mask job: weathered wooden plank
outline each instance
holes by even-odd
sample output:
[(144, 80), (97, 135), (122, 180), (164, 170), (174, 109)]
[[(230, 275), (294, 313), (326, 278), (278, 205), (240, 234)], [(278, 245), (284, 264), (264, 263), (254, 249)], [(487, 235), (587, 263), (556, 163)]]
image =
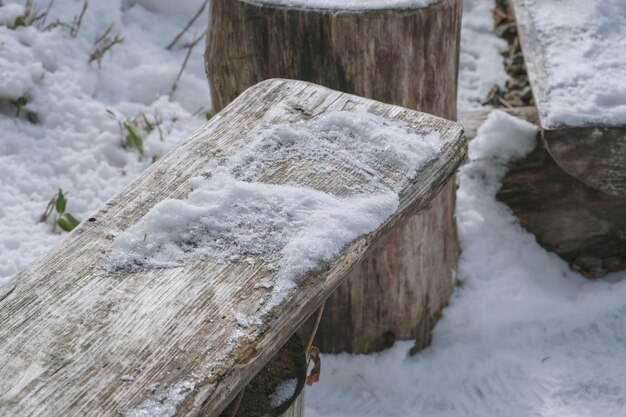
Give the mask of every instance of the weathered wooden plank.
[[(365, 257), (374, 244), (412, 214), (424, 209), (464, 159), (466, 146), (460, 125), (432, 116), (338, 92), (307, 83), (287, 80), (270, 80), (248, 90), (193, 135), (185, 144), (165, 156), (93, 215), (93, 221), (84, 222), (47, 255), (18, 275), (1, 295), (0, 306), (0, 414), (10, 416), (75, 416), (79, 415), (172, 416), (217, 416), (313, 311), (334, 291), (355, 265)], [(406, 121), (419, 135), (438, 131), (442, 139), (438, 157), (419, 170), (413, 179), (378, 167), (369, 167), (374, 179), (396, 178), (401, 190), (398, 210), (375, 231), (348, 245), (324, 270), (308, 274), (296, 289), (258, 319), (242, 325), (236, 314), (254, 315), (262, 308), (259, 299), (267, 300), (278, 277), (268, 265), (278, 255), (223, 263), (208, 259), (193, 260), (171, 268), (112, 272), (107, 264), (115, 236), (138, 222), (156, 204), (168, 198), (184, 199), (191, 190), (189, 179), (203, 174), (210, 163), (238, 152), (249, 140), (248, 133), (260, 126), (312, 118), (337, 110), (374, 113), (390, 120)], [(339, 168), (333, 175), (324, 174), (325, 161), (302, 161), (274, 172), (262, 172), (261, 182), (299, 184), (341, 197), (351, 195), (351, 186), (363, 181), (363, 170)]]
[(610, 195), (621, 197), (626, 197), (626, 126), (615, 127), (609, 126), (591, 126), (585, 127), (554, 129), (543, 129), (542, 134), (547, 148), (553, 158), (562, 169), (589, 186)]
[[(615, 74), (616, 69), (626, 67), (623, 38), (614, 36), (613, 32), (602, 29), (606, 23), (601, 20), (611, 13), (603, 9), (601, 14), (586, 16), (593, 23), (588, 26), (584, 18), (571, 20), (564, 26), (558, 26), (558, 36), (572, 43), (585, 44), (576, 53), (567, 45), (559, 50), (553, 45), (546, 47), (546, 34), (552, 29), (549, 25), (559, 25), (558, 16), (553, 20), (537, 17), (539, 7), (548, 7), (546, 2), (535, 3), (528, 0), (513, 0), (522, 48), (524, 52), (529, 79), (538, 108), (543, 137), (546, 147), (558, 165), (565, 171), (589, 186), (610, 195), (626, 197), (626, 123), (617, 116), (612, 116), (607, 113), (618, 113), (617, 109), (623, 106), (623, 99), (619, 99), (607, 84), (620, 75)], [(569, 76), (573, 85), (567, 90), (561, 86), (567, 82), (559, 80), (568, 64), (572, 74), (576, 72), (576, 65), (592, 65), (598, 51), (584, 51), (594, 39), (605, 47), (613, 55), (611, 65), (595, 65), (586, 78)], [(620, 7), (615, 3), (598, 1), (585, 3), (584, 9), (578, 9), (580, 13), (594, 12), (603, 8)], [(580, 110), (571, 110), (570, 102), (577, 102), (576, 96), (567, 97), (571, 94), (587, 94), (578, 101), (587, 100), (593, 95), (596, 101), (580, 106)], [(585, 86), (593, 86), (599, 91), (582, 91)], [(564, 7), (579, 7), (565, 1), (560, 4)], [(604, 111), (590, 110), (591, 106), (604, 108)], [(572, 54), (581, 61), (573, 62)], [(577, 89), (575, 82), (582, 84)], [(556, 2), (551, 7), (559, 7)], [(619, 10), (614, 11), (619, 17)]]

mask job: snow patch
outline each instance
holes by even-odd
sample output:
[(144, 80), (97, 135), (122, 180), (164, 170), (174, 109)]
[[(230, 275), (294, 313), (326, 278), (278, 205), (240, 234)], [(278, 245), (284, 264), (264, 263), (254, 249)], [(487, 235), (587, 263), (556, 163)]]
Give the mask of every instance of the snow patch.
[(470, 144), (468, 151), (471, 160), (489, 159), (493, 162), (500, 164), (504, 164), (523, 157), (532, 151), (536, 145), (536, 137), (539, 130), (536, 125), (509, 115), (502, 111), (497, 110), (491, 112), (482, 126), (478, 129), (477, 136)]
[[(229, 168), (238, 178), (247, 181), (256, 181), (268, 178), (295, 160), (302, 164), (308, 163), (315, 166), (315, 171), (321, 175), (330, 174), (337, 169), (344, 167), (361, 172), (363, 178), (369, 184), (358, 185), (354, 190), (360, 192), (371, 192), (380, 188), (381, 181), (396, 192), (400, 191), (398, 180), (408, 177), (412, 178), (423, 164), (435, 157), (441, 146), (439, 133), (433, 132), (424, 136), (415, 134), (414, 129), (402, 122), (386, 120), (373, 114), (338, 111), (327, 113), (312, 121), (275, 126), (251, 135), (251, 139), (246, 148), (227, 159)], [(378, 178), (372, 175), (372, 168), (377, 166), (390, 170), (396, 173), (388, 178)]]
[(274, 393), (270, 397), (271, 406), (275, 409), (279, 407), (294, 397), (296, 392), (298, 382), (297, 378), (293, 378), (288, 380), (282, 381), (277, 387)]
[[(37, 27), (41, 20), (29, 27), (20, 27), (12, 30), (0, 25), (0, 173), (0, 285), (48, 251), (63, 235), (52, 231), (51, 224), (37, 223), (49, 200), (61, 187), (68, 197), (67, 210), (81, 221), (151, 164), (153, 158), (161, 156), (186, 138), (206, 120), (200, 110), (210, 108), (209, 92), (200, 47), (195, 50), (174, 94), (169, 95), (187, 51), (176, 47), (169, 51), (164, 48), (184, 27), (203, 1), (185, 0), (186, 15), (154, 11), (120, 0), (90, 1), (77, 37), (73, 39), (62, 25), (45, 30)], [(146, 157), (140, 160), (136, 150), (121, 148), (124, 135), (117, 123), (106, 114), (110, 109), (122, 120), (131, 120), (144, 114), (152, 124), (158, 117), (163, 138), (156, 128), (149, 133), (141, 129)], [(59, 21), (69, 23), (81, 12), (83, 1), (57, 0), (52, 4), (46, 25)], [(113, 47), (100, 64), (88, 61), (95, 48), (94, 42), (112, 24), (112, 35), (119, 31), (125, 42)], [(13, 25), (15, 16), (22, 13), (25, 1), (4, 0), (0, 10), (0, 21)], [(37, 115), (38, 123), (15, 117), (16, 109), (10, 102), (19, 98), (28, 101), (20, 113), (30, 112)], [(179, 43), (186, 43), (205, 29), (206, 20), (200, 18)], [(49, 2), (34, 1), (34, 10), (38, 15), (44, 12)]]
[[(154, 206), (140, 221), (118, 236), (108, 262), (111, 268), (118, 269), (173, 267), (195, 259), (212, 259), (221, 262), (233, 262), (254, 257), (270, 261), (270, 256), (279, 253), (277, 282), (272, 291), (273, 301), (264, 308), (269, 309), (292, 289), (301, 277), (312, 271), (318, 270), (333, 259), (345, 246), (359, 237), (373, 231), (397, 210), (400, 179), (413, 178), (418, 168), (436, 156), (440, 135), (417, 136), (406, 124), (387, 121), (381, 117), (365, 113), (335, 112), (324, 115), (313, 121), (279, 125), (252, 132), (243, 149), (228, 158), (225, 166), (212, 165), (209, 169), (210, 179), (191, 178), (192, 191), (186, 200), (167, 199)], [(300, 163), (332, 164), (340, 169), (360, 170), (368, 174), (371, 188), (341, 198), (303, 186), (243, 181), (271, 177), (276, 170), (293, 161)], [(397, 173), (383, 179), (372, 176), (374, 169), (381, 166)], [(244, 326), (254, 319), (238, 317), (238, 322)]]
[(507, 48), (506, 41), (497, 37), (494, 31), (494, 24), (491, 12), (495, 2), (487, 0), (464, 0), (461, 36), (461, 46), (459, 68), (459, 78), (458, 107), (459, 111), (477, 110), (483, 107), (482, 102), (486, 100), (488, 94), (495, 84), (503, 88), (508, 78), (503, 65), (503, 58), (499, 53)]
[(341, 199), (325, 193), (303, 187), (246, 182), (235, 179), (224, 167), (214, 169), (212, 178), (191, 193), (187, 200), (168, 199), (159, 203), (135, 225), (116, 238), (116, 251), (110, 256), (113, 268), (154, 267), (172, 267), (193, 259), (210, 258), (225, 262), (243, 255), (265, 256), (281, 251), (280, 277), (298, 277), (329, 261), (349, 242), (375, 229), (395, 211), (398, 205), (398, 195), (392, 192), (375, 195)]
[(25, 11), (25, 7), (21, 5), (17, 4), (7, 4), (5, 5), (0, 5), (0, 25), (12, 27), (15, 23), (17, 18), (23, 15)]
[(152, 391), (148, 399), (144, 400), (140, 405), (133, 409), (121, 411), (121, 414), (125, 417), (169, 417), (175, 415), (179, 407), (183, 402), (195, 388), (197, 381), (190, 379), (181, 381), (169, 387), (159, 388), (159, 384), (151, 384), (151, 390)]

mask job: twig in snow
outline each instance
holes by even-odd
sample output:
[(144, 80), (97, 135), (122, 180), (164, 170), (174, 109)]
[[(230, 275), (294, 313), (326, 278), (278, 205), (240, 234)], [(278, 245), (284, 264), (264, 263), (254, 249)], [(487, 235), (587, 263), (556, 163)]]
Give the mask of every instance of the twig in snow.
[(55, 0), (50, 0), (50, 1), (46, 10), (46, 11), (41, 14), (34, 19), (34, 21), (37, 21), (42, 20), (40, 21), (42, 22), (38, 23), (38, 27), (40, 30), (45, 27), (45, 24), (48, 16), (53, 5)]
[(28, 0), (25, 6), (25, 11), (24, 15), (27, 16), (31, 16), (33, 7), (33, 0)]
[(107, 33), (111, 32), (107, 29), (104, 36), (101, 36), (98, 43), (96, 45), (96, 49), (90, 56), (89, 62), (97, 61), (100, 68), (101, 61), (108, 50), (109, 52), (114, 45), (122, 43), (125, 39), (118, 33), (112, 38), (106, 36), (106, 32)]
[(175, 92), (178, 83), (185, 69), (192, 52), (194, 48), (201, 39), (203, 39), (207, 31), (205, 30), (202, 34), (195, 39), (182, 47), (188, 49), (187, 53), (180, 70), (172, 87), (170, 94), (170, 96)]
[(83, 7), (79, 16), (74, 20), (70, 34), (73, 38), (76, 38), (80, 30), (82, 23), (83, 18), (89, 4), (89, 0), (84, 0)]
[(111, 23), (111, 24), (100, 37), (97, 38), (94, 43), (96, 46), (101, 42), (102, 42), (104, 38), (105, 38), (109, 35), (112, 30), (114, 23)]
[(208, 3), (208, 0), (205, 0), (198, 11), (196, 13), (193, 17), (187, 24), (183, 30), (178, 34), (166, 48), (167, 50), (171, 50), (180, 39), (189, 29), (197, 19), (202, 13)]

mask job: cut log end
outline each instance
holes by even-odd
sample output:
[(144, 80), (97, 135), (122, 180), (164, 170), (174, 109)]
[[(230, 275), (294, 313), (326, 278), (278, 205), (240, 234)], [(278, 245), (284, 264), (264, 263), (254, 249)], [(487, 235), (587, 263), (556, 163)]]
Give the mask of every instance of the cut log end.
[(549, 152), (559, 166), (565, 171), (587, 185), (606, 194), (618, 197), (626, 197), (626, 126), (620, 127), (585, 127), (544, 130), (543, 137)]

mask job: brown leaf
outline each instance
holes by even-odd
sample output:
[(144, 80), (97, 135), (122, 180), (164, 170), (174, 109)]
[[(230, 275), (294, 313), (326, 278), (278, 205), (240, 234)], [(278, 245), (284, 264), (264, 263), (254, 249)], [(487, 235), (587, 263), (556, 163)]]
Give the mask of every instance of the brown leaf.
[(319, 381), (320, 377), (321, 365), (321, 359), (319, 355), (320, 352), (318, 347), (311, 346), (308, 353), (309, 355), (309, 360), (312, 360), (314, 362), (314, 366), (306, 380), (306, 384), (310, 386)]

